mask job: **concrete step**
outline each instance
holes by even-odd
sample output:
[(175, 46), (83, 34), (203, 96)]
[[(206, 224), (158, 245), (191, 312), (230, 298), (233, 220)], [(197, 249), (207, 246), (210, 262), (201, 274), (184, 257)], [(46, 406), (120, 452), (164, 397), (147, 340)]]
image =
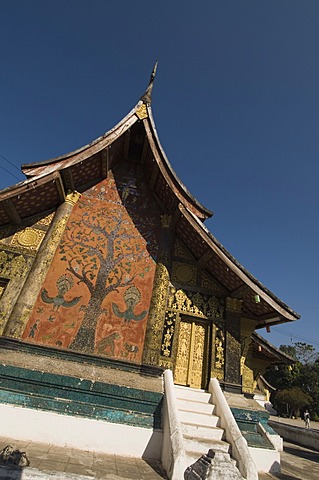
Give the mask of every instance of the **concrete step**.
[(188, 399), (196, 401), (209, 402), (210, 398), (211, 398), (211, 394), (203, 390), (180, 386), (179, 385), (175, 385), (175, 393), (177, 398), (181, 398)]
[(222, 440), (224, 434), (224, 430), (220, 428), (211, 426), (212, 427), (202, 426), (197, 424), (185, 423), (181, 423), (182, 427), (183, 435), (198, 439), (204, 439), (208, 441), (217, 440)]
[(219, 450), (229, 454), (230, 445), (228, 443), (221, 440), (215, 440), (195, 439), (192, 437), (185, 435), (184, 434), (185, 450), (187, 452), (191, 452), (198, 453), (199, 456), (207, 453), (209, 449)]
[[(234, 469), (233, 461), (230, 458), (230, 444), (222, 440), (224, 436), (224, 430), (217, 426), (220, 422), (219, 417), (213, 414), (216, 405), (210, 403), (211, 395), (203, 390), (194, 389), (175, 385), (176, 403), (179, 419), (181, 423), (185, 450), (187, 459), (187, 464), (190, 466), (199, 460), (202, 455), (206, 455), (210, 449), (216, 451), (221, 458), (229, 458), (226, 463), (228, 464), (230, 469)], [(227, 476), (228, 469), (226, 474), (217, 478), (236, 478), (232, 476)], [(196, 468), (201, 468), (200, 464), (196, 464)]]
[(224, 430), (221, 428), (212, 427), (211, 430), (210, 435), (201, 437), (198, 435), (199, 436), (194, 436), (187, 433), (183, 434), (184, 438), (192, 438), (196, 441), (201, 442), (205, 442), (210, 443), (216, 441), (214, 440), (218, 440), (218, 441), (222, 439), (224, 435)]
[[(188, 465), (190, 465), (197, 461), (201, 456), (207, 454), (208, 450), (203, 449), (205, 450), (200, 451), (195, 449), (194, 451), (191, 449), (186, 449), (187, 466)], [(224, 453), (229, 454), (230, 446), (225, 442), (216, 442), (218, 441), (211, 443), (210, 448), (214, 450), (218, 450)], [(233, 460), (230, 460), (235, 463), (237, 463)]]
[(190, 411), (194, 411), (200, 413), (212, 414), (214, 410), (215, 406), (212, 404), (204, 402), (191, 400), (189, 399), (185, 399), (177, 398), (176, 401), (177, 408), (180, 409)]
[(210, 414), (202, 413), (186, 410), (179, 409), (179, 418), (182, 423), (188, 423), (197, 424), (201, 426), (211, 426), (216, 427), (219, 420), (219, 417)]

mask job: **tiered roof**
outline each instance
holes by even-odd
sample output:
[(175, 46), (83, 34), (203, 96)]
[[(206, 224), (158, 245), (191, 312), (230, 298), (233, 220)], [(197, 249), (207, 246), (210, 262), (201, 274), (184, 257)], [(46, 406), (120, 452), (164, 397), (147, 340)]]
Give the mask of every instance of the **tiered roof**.
[[(151, 94), (156, 69), (154, 69), (147, 90), (132, 110), (113, 128), (89, 144), (67, 154), (41, 162), (22, 165), (22, 172), (26, 175), (27, 180), (0, 191), (0, 226), (8, 224), (21, 224), (29, 217), (55, 209), (63, 202), (70, 191), (82, 192), (91, 186), (105, 179), (111, 169), (124, 159), (137, 159), (144, 167), (145, 179), (153, 193), (163, 212), (172, 215), (176, 233), (184, 243), (200, 266), (209, 272), (218, 283), (225, 295), (242, 300), (243, 314), (255, 320), (258, 328), (298, 319), (299, 315), (279, 299), (247, 271), (220, 243), (207, 229), (203, 222), (213, 214), (194, 198), (176, 175), (160, 143), (153, 118), (151, 106)], [(255, 295), (260, 296), (257, 304)]]

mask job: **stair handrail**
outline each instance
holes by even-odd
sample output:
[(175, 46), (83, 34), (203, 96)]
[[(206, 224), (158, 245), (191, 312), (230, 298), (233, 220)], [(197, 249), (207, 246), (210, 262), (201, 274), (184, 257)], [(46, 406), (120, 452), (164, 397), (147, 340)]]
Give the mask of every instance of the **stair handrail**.
[(232, 456), (236, 461), (238, 465), (238, 468), (242, 476), (247, 480), (258, 480), (258, 472), (255, 464), (253, 460), (246, 441), (241, 432), (232, 413), (221, 388), (217, 378), (210, 378), (209, 391), (212, 395), (212, 403), (215, 405), (216, 409), (214, 413), (220, 418), (221, 426), (225, 431), (226, 441), (231, 445), (232, 451)]
[(163, 420), (163, 441), (161, 457), (163, 467), (171, 480), (180, 480), (184, 478), (184, 473), (187, 467), (187, 462), (185, 450), (181, 423), (178, 417), (178, 410), (176, 404), (176, 398), (172, 371), (168, 369), (164, 371), (164, 387)]

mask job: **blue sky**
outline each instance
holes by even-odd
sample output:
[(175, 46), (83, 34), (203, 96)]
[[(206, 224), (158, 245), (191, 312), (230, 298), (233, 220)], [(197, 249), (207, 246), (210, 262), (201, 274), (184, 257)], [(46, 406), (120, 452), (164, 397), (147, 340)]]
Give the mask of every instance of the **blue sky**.
[(319, 2), (315, 0), (203, 0), (199, 2), (184, 0), (167, 1), (121, 0), (115, 1), (85, 0), (2, 0), (0, 7), (0, 189), (25, 179), (19, 171), (20, 164), (39, 161), (66, 153), (91, 141), (111, 128), (135, 105), (146, 88), (154, 62), (159, 61), (153, 96), (153, 113), (161, 143), (177, 175), (199, 201), (214, 212), (213, 218), (206, 222), (206, 226), (240, 263), (277, 296), (302, 316), (301, 320), (271, 328), (271, 333), (259, 331), (267, 340), (277, 345), (300, 341), (310, 343), (319, 349), (318, 318), (318, 220), (319, 192), (318, 188), (319, 124)]

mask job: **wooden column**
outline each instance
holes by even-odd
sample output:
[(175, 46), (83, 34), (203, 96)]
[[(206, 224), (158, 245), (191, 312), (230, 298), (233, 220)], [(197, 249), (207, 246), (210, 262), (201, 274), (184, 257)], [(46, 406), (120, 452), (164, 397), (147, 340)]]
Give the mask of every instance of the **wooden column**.
[(162, 365), (160, 358), (163, 330), (165, 318), (165, 313), (169, 289), (171, 262), (171, 255), (173, 240), (173, 233), (170, 227), (172, 217), (169, 215), (162, 215), (161, 220), (162, 226), (159, 244), (159, 251), (154, 279), (153, 290), (150, 308), (150, 312), (146, 332), (144, 343), (143, 358), (143, 364), (167, 366), (169, 365)]
[(227, 297), (226, 300), (225, 325), (225, 366), (224, 383), (223, 388), (227, 391), (237, 393), (241, 393), (241, 374), (240, 369), (241, 353), (240, 330), (241, 311), (242, 301), (235, 298)]
[(3, 336), (8, 336), (16, 338), (20, 338), (27, 323), (40, 289), (48, 271), (61, 238), (73, 208), (81, 195), (77, 192), (72, 192), (66, 196), (65, 202), (58, 207), (52, 222), (40, 246), (30, 271), (3, 332)]
[(254, 330), (256, 326), (256, 322), (252, 320), (243, 318), (241, 320), (241, 343), (242, 347), (241, 362), (242, 388), (242, 392), (249, 397), (253, 396), (254, 390), (254, 372), (252, 362), (252, 351), (251, 346), (252, 342), (251, 335)]

